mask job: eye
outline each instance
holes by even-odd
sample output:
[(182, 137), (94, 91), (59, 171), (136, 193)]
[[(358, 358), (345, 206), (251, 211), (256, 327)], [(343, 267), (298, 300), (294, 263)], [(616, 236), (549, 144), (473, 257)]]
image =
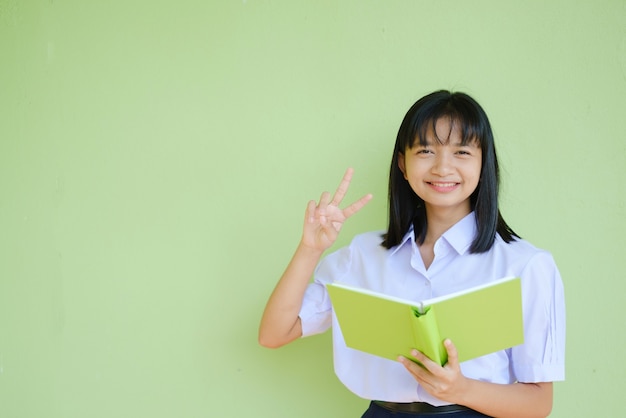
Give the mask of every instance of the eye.
[(416, 154), (419, 155), (425, 155), (430, 154), (433, 152), (429, 148), (421, 147), (417, 149)]
[(473, 155), (472, 149), (468, 147), (463, 147), (456, 150), (455, 154), (461, 156), (469, 156)]

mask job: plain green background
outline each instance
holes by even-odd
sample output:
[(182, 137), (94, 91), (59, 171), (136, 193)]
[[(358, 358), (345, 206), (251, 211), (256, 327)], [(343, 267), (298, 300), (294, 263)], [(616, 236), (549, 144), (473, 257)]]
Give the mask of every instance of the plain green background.
[(265, 301), (298, 242), (306, 201), (335, 186), (348, 165), (356, 169), (349, 200), (371, 191), (375, 200), (347, 224), (338, 245), (346, 244), (356, 232), (383, 228), (386, 222), (386, 180), (395, 134), (404, 113), (417, 98), (439, 87), (469, 92), (483, 105), (492, 121), (503, 170), (502, 210), (509, 223), (526, 239), (552, 252), (564, 278), (568, 310), (567, 381), (555, 385), (554, 417), (614, 417), (626, 415), (623, 398), (626, 346), (623, 322), (626, 230), (626, 5), (623, 0), (581, 1), (268, 1), (0, 0), (0, 416), (4, 418), (163, 417), (359, 417), (367, 404), (344, 389), (333, 374), (329, 334), (302, 340), (276, 351), (257, 346), (257, 326)]

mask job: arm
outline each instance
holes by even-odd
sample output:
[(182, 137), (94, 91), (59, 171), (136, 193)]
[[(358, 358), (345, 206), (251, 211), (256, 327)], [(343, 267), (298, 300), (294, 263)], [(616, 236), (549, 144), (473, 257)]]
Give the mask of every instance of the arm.
[(291, 260), (276, 286), (268, 301), (260, 323), (259, 332), (259, 343), (263, 346), (273, 348), (280, 347), (298, 338), (303, 334), (299, 315), (305, 291), (311, 277), (323, 253), (335, 242), (343, 224), (348, 218), (356, 213), (372, 199), (369, 194), (342, 210), (339, 206), (349, 187), (353, 170), (348, 168), (332, 200), (328, 192), (324, 192), (317, 204), (313, 201), (308, 202), (305, 218), (302, 238)]
[(461, 374), (458, 358), (457, 350), (450, 340), (444, 341), (448, 354), (448, 363), (442, 367), (430, 360), (420, 352), (414, 351), (413, 356), (425, 366), (422, 367), (407, 359), (402, 357), (398, 359), (427, 392), (442, 400), (466, 406), (489, 416), (510, 418), (545, 417), (549, 415), (552, 409), (553, 391), (552, 382), (501, 384), (491, 383), (467, 378)]

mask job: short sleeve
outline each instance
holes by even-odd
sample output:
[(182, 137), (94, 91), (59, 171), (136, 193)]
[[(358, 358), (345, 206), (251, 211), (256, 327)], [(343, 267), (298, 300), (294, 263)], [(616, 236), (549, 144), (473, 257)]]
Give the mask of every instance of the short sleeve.
[(302, 326), (302, 336), (304, 337), (324, 332), (330, 328), (332, 319), (332, 307), (326, 286), (326, 284), (338, 281), (347, 273), (350, 265), (350, 247), (345, 247), (328, 255), (322, 259), (315, 270), (313, 282), (309, 284), (305, 292), (301, 309), (299, 314)]
[(561, 276), (551, 255), (545, 251), (541, 251), (531, 258), (521, 273), (523, 301), (524, 329), (524, 343), (511, 349), (512, 368), (517, 381), (529, 383), (534, 382), (547, 382), (564, 380), (565, 374), (565, 308), (564, 291)]

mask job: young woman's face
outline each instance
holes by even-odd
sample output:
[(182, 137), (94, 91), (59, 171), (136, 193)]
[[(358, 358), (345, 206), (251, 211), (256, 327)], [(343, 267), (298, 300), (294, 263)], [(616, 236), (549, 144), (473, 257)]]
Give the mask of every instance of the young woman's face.
[(479, 144), (475, 142), (465, 145), (461, 145), (462, 138), (460, 128), (448, 118), (441, 118), (436, 121), (434, 132), (431, 127), (427, 132), (426, 139), (427, 145), (420, 145), (418, 141), (410, 148), (398, 156), (399, 167), (414, 192), (425, 202), (427, 214), (433, 214), (437, 212), (460, 219), (471, 211), (470, 197), (478, 185), (481, 171), (482, 159), (482, 152)]

